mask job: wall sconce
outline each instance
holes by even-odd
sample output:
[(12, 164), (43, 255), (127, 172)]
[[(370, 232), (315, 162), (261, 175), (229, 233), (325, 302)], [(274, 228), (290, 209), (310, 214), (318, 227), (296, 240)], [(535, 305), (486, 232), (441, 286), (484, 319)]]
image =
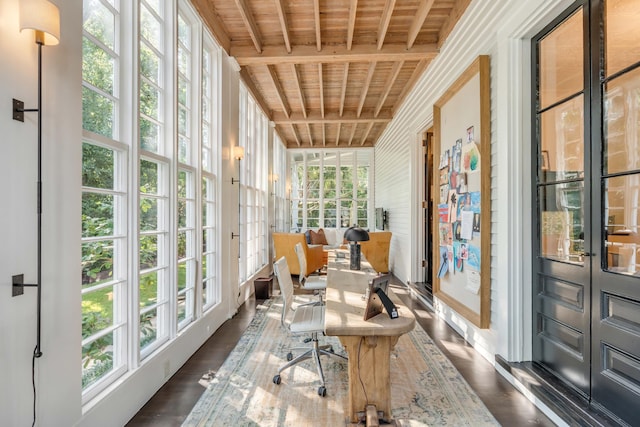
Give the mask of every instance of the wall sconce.
[(25, 286), (37, 288), (37, 342), (33, 357), (42, 357), (41, 344), (41, 271), (42, 209), (42, 45), (58, 45), (60, 36), (60, 24), (59, 9), (53, 4), (46, 0), (21, 0), (19, 9), (20, 27), (21, 32), (25, 30), (35, 30), (35, 42), (38, 46), (38, 70), (37, 93), (38, 103), (37, 108), (25, 109), (22, 101), (13, 98), (13, 107), (12, 116), (14, 120), (24, 122), (24, 112), (38, 112), (37, 129), (37, 217), (37, 279), (36, 284), (24, 284), (24, 274), (12, 275), (12, 296), (23, 295)]
[[(240, 161), (243, 160), (245, 153), (244, 147), (238, 146), (234, 146), (233, 149), (233, 156), (236, 160)], [(236, 179), (232, 177), (232, 182), (231, 180), (232, 185), (236, 183), (240, 183), (240, 178)]]

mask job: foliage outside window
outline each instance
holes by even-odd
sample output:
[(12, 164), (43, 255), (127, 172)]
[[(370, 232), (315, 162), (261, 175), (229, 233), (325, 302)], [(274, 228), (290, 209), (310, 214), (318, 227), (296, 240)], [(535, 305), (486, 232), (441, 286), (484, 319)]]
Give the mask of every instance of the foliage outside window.
[[(82, 246), (82, 375), (83, 401), (87, 402), (123, 374), (138, 367), (141, 359), (153, 356), (158, 348), (205, 310), (219, 302), (217, 224), (217, 159), (220, 142), (216, 127), (218, 111), (216, 93), (219, 51), (190, 5), (181, 0), (177, 10), (168, 2), (141, 0), (132, 3), (115, 0), (83, 0), (83, 70)], [(120, 60), (120, 50), (139, 52), (138, 63)], [(139, 35), (120, 25), (126, 22), (137, 22), (139, 21)], [(175, 32), (178, 46), (171, 47), (168, 41)], [(138, 103), (120, 102), (138, 96)], [(201, 276), (196, 267), (200, 261), (203, 267)], [(201, 300), (201, 309), (197, 309), (196, 300)]]
[(303, 231), (309, 228), (331, 228), (336, 227), (345, 228), (355, 224), (363, 228), (370, 228), (372, 214), (370, 201), (372, 176), (370, 169), (372, 161), (372, 152), (369, 148), (357, 150), (291, 150), (289, 156), (291, 191), (290, 195), (291, 199), (290, 211), (291, 223), (290, 228), (294, 231)]
[(267, 263), (267, 201), (267, 186), (268, 120), (244, 85), (240, 85), (240, 145), (244, 147), (245, 153), (244, 159), (239, 162), (240, 184), (240, 257), (239, 278), (241, 283), (247, 280)]

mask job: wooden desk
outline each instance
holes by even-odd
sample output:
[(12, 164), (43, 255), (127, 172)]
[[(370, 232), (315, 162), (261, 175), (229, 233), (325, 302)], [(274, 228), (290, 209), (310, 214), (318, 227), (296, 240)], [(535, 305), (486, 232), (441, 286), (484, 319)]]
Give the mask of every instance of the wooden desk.
[(384, 419), (391, 420), (390, 359), (390, 354), (401, 335), (412, 330), (415, 324), (415, 318), (411, 310), (402, 304), (390, 289), (388, 294), (398, 309), (399, 317), (391, 320), (386, 311), (368, 320), (363, 320), (366, 303), (363, 296), (370, 280), (377, 274), (363, 258), (361, 270), (349, 270), (349, 258), (338, 259), (332, 253), (329, 258), (327, 277), (325, 320), (325, 335), (338, 336), (348, 354), (349, 394), (349, 415), (351, 422), (357, 422), (364, 413), (367, 403), (376, 407), (377, 411), (382, 411)]

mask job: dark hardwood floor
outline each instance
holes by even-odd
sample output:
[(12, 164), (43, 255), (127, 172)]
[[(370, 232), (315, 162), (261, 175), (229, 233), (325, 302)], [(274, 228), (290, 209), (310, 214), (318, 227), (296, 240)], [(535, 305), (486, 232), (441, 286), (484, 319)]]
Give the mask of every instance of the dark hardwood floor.
[[(415, 314), (418, 322), (436, 343), (442, 352), (449, 358), (502, 426), (553, 426), (554, 424), (505, 379), (458, 334), (441, 319), (414, 297), (406, 287), (398, 282), (394, 287), (394, 291)], [(203, 376), (215, 371), (220, 367), (255, 314), (256, 301), (253, 297), (240, 307), (238, 312), (234, 317), (223, 324), (214, 334), (187, 362), (147, 403), (130, 421), (126, 426), (180, 426), (205, 389), (199, 382)]]

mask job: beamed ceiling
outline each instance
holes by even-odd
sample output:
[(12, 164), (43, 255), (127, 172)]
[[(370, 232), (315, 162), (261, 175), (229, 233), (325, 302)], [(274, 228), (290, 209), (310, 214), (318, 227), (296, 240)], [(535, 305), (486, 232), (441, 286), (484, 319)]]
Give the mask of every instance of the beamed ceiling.
[(329, 147), (370, 147), (374, 145), (422, 73), (435, 56), (471, 0), (191, 0), (194, 5), (223, 49), (239, 63), (243, 80), (271, 121), (275, 123), (277, 132), (288, 148)]

